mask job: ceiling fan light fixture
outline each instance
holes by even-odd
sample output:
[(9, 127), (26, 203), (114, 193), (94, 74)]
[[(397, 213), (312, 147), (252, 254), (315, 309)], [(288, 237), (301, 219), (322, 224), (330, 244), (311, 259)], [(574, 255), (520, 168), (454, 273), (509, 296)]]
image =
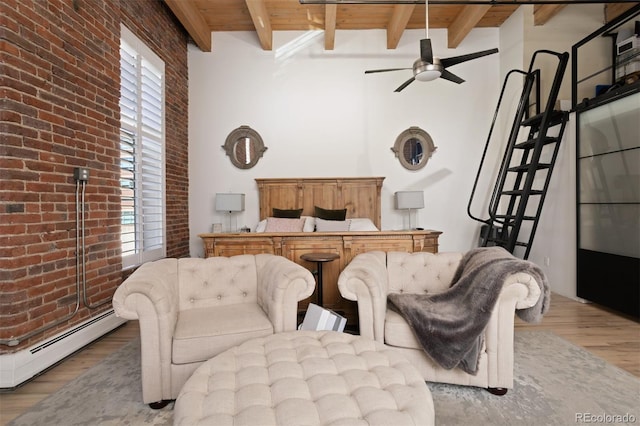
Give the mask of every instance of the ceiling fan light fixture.
[(426, 70), (421, 72), (415, 76), (416, 80), (421, 81), (431, 81), (436, 79), (440, 77), (441, 75), (441, 71), (439, 70)]
[(434, 64), (429, 63), (421, 60), (417, 60), (414, 64), (413, 68), (414, 74), (415, 79), (419, 81), (431, 81), (436, 79), (440, 77), (442, 73), (443, 68), (437, 58), (434, 58)]

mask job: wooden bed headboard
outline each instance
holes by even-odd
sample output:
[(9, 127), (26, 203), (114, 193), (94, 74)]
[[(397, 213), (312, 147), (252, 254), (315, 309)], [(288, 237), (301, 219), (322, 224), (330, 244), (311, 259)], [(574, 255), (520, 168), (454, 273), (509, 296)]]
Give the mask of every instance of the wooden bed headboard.
[(384, 177), (336, 177), (334, 178), (256, 178), (259, 193), (260, 221), (272, 215), (273, 208), (284, 209), (303, 209), (302, 215), (313, 216), (315, 206), (327, 209), (347, 209), (347, 218), (369, 218), (381, 230), (381, 188)]

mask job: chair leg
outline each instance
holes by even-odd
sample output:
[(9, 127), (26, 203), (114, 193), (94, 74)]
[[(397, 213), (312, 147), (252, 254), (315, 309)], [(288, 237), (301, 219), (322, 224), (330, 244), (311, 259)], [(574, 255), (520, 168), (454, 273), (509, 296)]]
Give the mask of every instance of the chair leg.
[(490, 387), (485, 389), (489, 392), (494, 395), (498, 396), (502, 396), (506, 394), (508, 390), (507, 388), (495, 387)]
[(154, 410), (161, 409), (167, 406), (170, 402), (175, 401), (173, 400), (163, 400), (155, 402), (149, 404), (149, 407)]

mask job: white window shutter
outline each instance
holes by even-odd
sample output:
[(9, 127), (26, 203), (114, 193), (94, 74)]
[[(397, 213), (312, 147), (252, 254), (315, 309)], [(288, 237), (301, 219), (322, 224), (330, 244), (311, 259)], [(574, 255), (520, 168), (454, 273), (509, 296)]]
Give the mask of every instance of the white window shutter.
[(120, 149), (121, 155), (121, 213), (122, 259), (124, 268), (161, 258), (166, 255), (164, 142), (165, 138), (164, 63), (125, 27), (122, 28), (121, 48), (121, 95), (120, 99), (121, 125)]

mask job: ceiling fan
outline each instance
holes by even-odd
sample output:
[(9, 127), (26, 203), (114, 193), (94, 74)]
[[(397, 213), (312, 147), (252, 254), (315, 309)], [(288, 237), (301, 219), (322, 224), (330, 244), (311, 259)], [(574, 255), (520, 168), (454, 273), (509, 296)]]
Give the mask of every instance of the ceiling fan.
[(413, 70), (414, 75), (395, 90), (395, 92), (400, 92), (415, 80), (422, 81), (429, 81), (441, 78), (451, 81), (458, 84), (463, 83), (465, 80), (450, 72), (446, 68), (457, 64), (499, 52), (497, 48), (477, 52), (448, 58), (441, 59), (433, 56), (431, 41), (429, 38), (428, 13), (428, 0), (425, 0), (425, 7), (426, 38), (420, 40), (420, 57), (416, 60), (411, 68), (397, 68), (369, 70), (365, 71), (365, 74), (404, 70)]

